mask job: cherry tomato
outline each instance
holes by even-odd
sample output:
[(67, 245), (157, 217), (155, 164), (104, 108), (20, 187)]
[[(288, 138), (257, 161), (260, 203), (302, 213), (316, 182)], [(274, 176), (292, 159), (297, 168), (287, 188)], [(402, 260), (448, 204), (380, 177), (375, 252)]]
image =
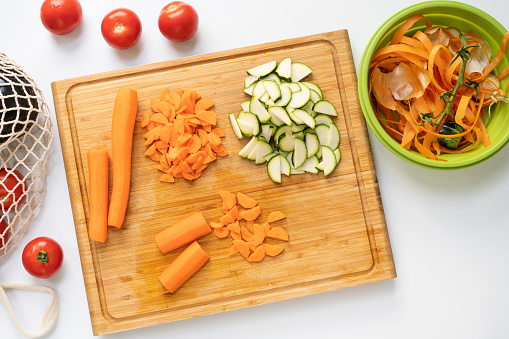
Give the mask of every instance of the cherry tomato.
[(140, 39), (142, 31), (142, 26), (139, 17), (131, 10), (124, 8), (119, 8), (112, 11), (105, 16), (102, 22), (101, 27), (102, 34), (107, 43), (112, 47), (119, 49), (127, 49), (134, 46)]
[(15, 170), (2, 168), (0, 171), (0, 208), (3, 207), (3, 210), (6, 211), (14, 204), (19, 204), (23, 202), (26, 196), (25, 194), (25, 183), (22, 176), (19, 172)]
[(198, 28), (199, 19), (196, 10), (191, 6), (184, 2), (178, 1), (174, 1), (165, 6), (161, 11), (158, 20), (159, 29), (164, 36), (171, 41), (178, 42), (189, 40), (194, 36)]
[(38, 237), (29, 242), (25, 247), (22, 254), (22, 263), (27, 272), (38, 278), (45, 279), (51, 277), (59, 271), (62, 265), (63, 259), (63, 251), (60, 245), (53, 239), (46, 237)]
[(45, 28), (52, 33), (58, 35), (64, 35), (73, 31), (82, 21), (82, 8), (78, 0), (45, 0), (41, 7), (40, 14), (41, 20)]
[[(3, 219), (0, 223), (0, 249), (2, 249), (6, 244), (9, 239), (10, 235), (10, 232), (7, 230), (6, 232), (7, 226), (7, 224)], [(5, 231), (5, 235), (4, 233)]]

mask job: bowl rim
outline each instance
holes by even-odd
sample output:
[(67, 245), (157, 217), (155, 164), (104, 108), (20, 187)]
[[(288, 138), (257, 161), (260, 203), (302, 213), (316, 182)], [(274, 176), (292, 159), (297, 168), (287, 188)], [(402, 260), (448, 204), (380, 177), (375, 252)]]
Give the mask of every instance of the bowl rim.
[[(490, 158), (501, 150), (509, 141), (509, 133), (499, 140), (491, 145), (489, 149), (482, 153), (467, 159), (463, 159), (458, 161), (442, 161), (432, 160), (419, 155), (414, 151), (409, 151), (401, 147), (399, 143), (387, 134), (378, 120), (374, 118), (374, 111), (370, 102), (368, 91), (369, 86), (367, 77), (358, 76), (358, 87), (359, 99), (364, 117), (371, 130), (384, 146), (394, 154), (406, 161), (419, 166), (431, 169), (440, 170), (456, 170), (471, 167), (480, 163)], [(459, 9), (470, 12), (473, 16), (478, 16), (491, 25), (494, 30), (507, 33), (507, 29), (490, 15), (474, 6), (455, 1), (433, 0), (418, 3), (407, 7), (397, 12), (390, 17), (377, 29), (368, 42), (360, 60), (359, 67), (359, 76), (363, 71), (367, 76), (372, 53), (373, 55), (377, 44), (386, 34), (390, 30), (399, 25), (406, 19), (413, 15), (433, 7), (453, 9)]]

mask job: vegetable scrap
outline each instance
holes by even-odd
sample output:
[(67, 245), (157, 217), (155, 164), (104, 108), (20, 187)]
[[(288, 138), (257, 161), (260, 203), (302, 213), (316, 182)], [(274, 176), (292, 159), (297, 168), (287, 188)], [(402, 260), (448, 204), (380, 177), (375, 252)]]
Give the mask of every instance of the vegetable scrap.
[[(421, 15), (415, 15), (410, 18), (397, 30), (388, 46), (383, 47), (374, 54), (371, 61), (369, 78), (372, 103), (377, 117), (386, 132), (406, 149), (413, 149), (430, 159), (445, 161), (440, 155), (450, 153), (462, 153), (470, 151), (481, 144), (486, 148), (491, 142), (486, 127), (489, 120), (491, 105), (501, 101), (507, 103), (506, 93), (509, 85), (504, 89), (500, 88), (500, 82), (509, 74), (509, 65), (496, 76), (493, 71), (505, 53), (509, 37), (509, 32), (505, 33), (498, 52), (492, 59), (492, 51), (488, 42), (476, 33), (471, 31), (464, 33), (454, 28), (447, 28), (432, 25), (430, 19)], [(426, 29), (417, 31), (410, 36), (409, 29), (420, 20), (425, 20)]]
[(203, 170), (213, 161), (229, 154), (222, 145), (222, 140), (225, 136), (224, 130), (216, 126), (218, 117), (210, 109), (216, 104), (211, 99), (203, 98), (195, 91), (187, 89), (179, 89), (172, 91), (166, 88), (161, 91), (160, 97), (151, 99), (151, 109), (153, 113), (144, 112), (141, 122), (141, 127), (147, 129), (147, 133), (144, 134), (145, 144), (148, 148), (144, 155), (158, 163), (157, 169), (163, 172), (159, 180), (163, 182), (175, 183), (175, 178), (184, 178), (188, 180), (194, 180), (200, 177)]
[(271, 244), (264, 242), (269, 238), (276, 240), (288, 241), (289, 238), (287, 230), (279, 226), (273, 228), (270, 223), (286, 218), (286, 215), (279, 211), (270, 212), (267, 222), (262, 225), (255, 222), (261, 214), (261, 208), (257, 201), (240, 192), (235, 195), (226, 191), (221, 191), (220, 195), (222, 199), (222, 209), (224, 214), (219, 221), (211, 221), (210, 225), (213, 229), (214, 235), (219, 238), (226, 238), (229, 234), (232, 239), (232, 244), (229, 250), (229, 256), (239, 253), (250, 262), (259, 262), (267, 255), (272, 257), (278, 255), (283, 252), (284, 247), (278, 244)]

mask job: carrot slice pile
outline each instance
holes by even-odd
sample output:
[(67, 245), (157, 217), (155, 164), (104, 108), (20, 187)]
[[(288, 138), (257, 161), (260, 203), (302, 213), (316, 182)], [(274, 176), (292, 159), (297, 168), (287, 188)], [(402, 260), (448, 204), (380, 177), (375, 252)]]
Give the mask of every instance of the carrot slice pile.
[[(369, 76), (371, 100), (378, 120), (387, 133), (406, 149), (412, 149), (433, 160), (445, 160), (439, 156), (446, 153), (466, 153), (481, 144), (486, 148), (491, 142), (485, 125), (489, 117), (489, 107), (499, 101), (508, 102), (506, 95), (507, 89), (500, 88), (500, 82), (509, 72), (509, 65), (497, 76), (491, 73), (500, 62), (509, 41), (509, 32), (504, 35), (500, 49), (490, 63), (489, 47), (484, 39), (473, 32), (467, 32), (462, 35), (456, 30), (432, 25), (429, 19), (421, 15), (415, 15), (407, 20), (394, 35), (389, 45), (381, 48), (373, 56), (369, 69)], [(425, 19), (425, 30), (419, 30), (412, 34), (407, 34), (413, 25)], [(464, 49), (473, 61), (464, 67), (462, 57)], [(450, 132), (449, 125), (461, 126)]]
[(194, 180), (200, 177), (203, 170), (219, 156), (223, 157), (229, 154), (222, 145), (222, 138), (226, 135), (220, 127), (215, 127), (217, 123), (217, 116), (210, 110), (215, 104), (211, 99), (203, 98), (195, 91), (187, 89), (178, 89), (174, 91), (164, 88), (159, 97), (151, 100), (151, 105), (152, 114), (146, 112), (142, 113), (141, 126), (148, 130), (144, 135), (145, 143), (148, 147), (144, 155), (157, 162), (157, 169), (164, 173), (160, 177), (159, 181), (174, 183), (176, 178), (184, 178), (190, 180)]
[(289, 237), (287, 231), (279, 226), (272, 228), (270, 224), (286, 218), (286, 215), (279, 211), (274, 211), (270, 213), (267, 221), (263, 224), (255, 223), (262, 211), (260, 206), (257, 201), (240, 192), (235, 195), (226, 191), (220, 191), (219, 193), (222, 199), (222, 209), (224, 214), (219, 221), (211, 221), (210, 224), (214, 231), (215, 236), (219, 238), (225, 238), (229, 235), (232, 240), (232, 244), (229, 249), (230, 256), (240, 253), (248, 262), (259, 262), (267, 255), (272, 257), (283, 253), (284, 247), (278, 244), (270, 244), (266, 242), (269, 239), (276, 241), (288, 241)]

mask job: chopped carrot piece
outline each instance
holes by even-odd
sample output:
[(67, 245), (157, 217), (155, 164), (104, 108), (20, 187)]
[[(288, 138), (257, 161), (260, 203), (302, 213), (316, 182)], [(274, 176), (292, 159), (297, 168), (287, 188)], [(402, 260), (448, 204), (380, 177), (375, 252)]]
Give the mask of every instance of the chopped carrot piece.
[(249, 209), (255, 207), (258, 203), (257, 201), (253, 199), (242, 193), (238, 192), (237, 195), (237, 200), (240, 205), (245, 208)]
[(262, 260), (265, 256), (265, 247), (263, 246), (258, 246), (255, 250), (255, 251), (250, 254), (246, 259), (250, 262), (258, 262)]
[(230, 231), (230, 237), (231, 235), (232, 239), (237, 240), (242, 240), (242, 237), (240, 232), (238, 232)]
[(148, 112), (144, 111), (142, 114), (142, 119), (140, 124), (142, 128), (146, 127), (150, 121), (150, 114)]
[(286, 218), (286, 215), (279, 211), (274, 211), (269, 214), (268, 221), (269, 223), (273, 222)]
[(217, 117), (213, 112), (203, 110), (205, 111), (197, 111), (196, 116), (201, 121), (203, 121), (208, 123), (211, 125), (216, 125), (217, 123)]
[(225, 203), (229, 210), (233, 208), (236, 204), (236, 199), (235, 195), (227, 191), (220, 191), (219, 193), (221, 197)]
[(234, 220), (238, 220), (237, 219), (239, 212), (237, 205), (234, 206), (229, 210), (227, 214), (231, 215)]
[(173, 176), (171, 174), (167, 173), (166, 173), (162, 175), (159, 180), (163, 182), (173, 182), (175, 181)]
[(246, 223), (248, 229), (252, 234), (254, 231), (254, 221), (252, 220), (248, 220)]
[(254, 236), (246, 227), (242, 226), (240, 230), (241, 235), (243, 240), (246, 241), (253, 241), (255, 240)]
[(279, 245), (270, 244), (264, 243), (263, 246), (265, 249), (265, 253), (268, 255), (273, 257), (283, 252), (284, 248), (283, 246)]
[(259, 246), (260, 245), (264, 242), (266, 235), (264, 228), (262, 226), (258, 224), (254, 224), (254, 238), (255, 246)]
[(288, 241), (288, 232), (282, 228), (280, 227), (274, 227), (268, 232), (266, 236), (272, 238)]
[(160, 232), (155, 235), (155, 239), (158, 246), (163, 253), (167, 253), (189, 243), (198, 239), (199, 238), (212, 232), (212, 231), (202, 214), (203, 213), (198, 212), (193, 214)]
[(230, 234), (230, 230), (226, 227), (222, 226), (224, 227), (214, 228), (214, 231), (213, 231), (216, 237), (220, 238), (224, 238), (228, 236)]
[(220, 222), (214, 221), (212, 221), (209, 223), (212, 228), (217, 228), (224, 227), (224, 225)]
[(249, 256), (250, 252), (249, 248), (246, 242), (242, 240), (233, 240), (233, 244), (241, 254), (243, 256), (246, 258)]
[(209, 133), (207, 137), (208, 137), (209, 144), (211, 145), (211, 148), (216, 147), (216, 148), (220, 146), (221, 144), (221, 139), (217, 135), (213, 133)]
[(241, 232), (241, 228), (239, 222), (237, 221), (234, 222), (229, 224), (226, 227), (230, 230), (238, 233)]
[(213, 133), (220, 137), (221, 138), (225, 137), (225, 133), (223, 129), (219, 128), (216, 128), (212, 129), (211, 133)]
[(226, 226), (236, 221), (230, 216), (231, 215), (226, 214), (221, 217), (221, 223)]
[(271, 228), (271, 224), (270, 226), (269, 222), (265, 222), (262, 226), (265, 232), (266, 235), (270, 230)]
[(260, 206), (256, 206), (256, 207), (246, 210), (244, 210), (239, 213), (243, 219), (248, 220), (256, 220), (257, 217), (261, 214), (261, 210)]
[(199, 100), (198, 100), (195, 105), (195, 111), (200, 112), (198, 111), (207, 110), (215, 105), (214, 101), (210, 100), (212, 99), (203, 98)]
[(229, 256), (231, 256), (237, 253), (239, 253), (239, 252), (238, 248), (234, 245), (231, 245), (230, 248), (229, 252)]
[(255, 242), (253, 241), (248, 241), (245, 243), (247, 243), (250, 250), (251, 252), (252, 250), (252, 252), (256, 250)]

